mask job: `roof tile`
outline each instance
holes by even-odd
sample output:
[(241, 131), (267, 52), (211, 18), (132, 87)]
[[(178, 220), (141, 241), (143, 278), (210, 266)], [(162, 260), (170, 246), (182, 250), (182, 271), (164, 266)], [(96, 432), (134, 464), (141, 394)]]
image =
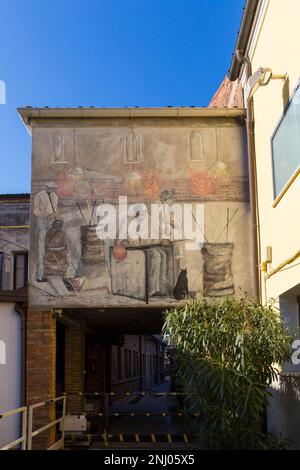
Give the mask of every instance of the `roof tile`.
[(226, 77), (225, 77), (209, 104), (209, 107), (226, 108), (232, 108), (236, 107), (240, 108), (244, 108), (243, 90), (241, 83), (237, 80), (232, 82)]

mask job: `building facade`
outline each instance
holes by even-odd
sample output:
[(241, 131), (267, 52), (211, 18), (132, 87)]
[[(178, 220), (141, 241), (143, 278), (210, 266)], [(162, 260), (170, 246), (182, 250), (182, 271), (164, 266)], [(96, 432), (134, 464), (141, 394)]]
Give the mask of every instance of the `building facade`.
[[(255, 290), (251, 260), (252, 254), (248, 173), (244, 119), (245, 110), (237, 108), (223, 110), (202, 108), (122, 109), (76, 109), (22, 108), (19, 113), (32, 135), (32, 195), (29, 273), (29, 308), (27, 314), (27, 362), (26, 385), (27, 404), (59, 395), (64, 390), (67, 394), (67, 411), (76, 414), (99, 407), (101, 403), (84, 399), (86, 392), (102, 392), (139, 390), (157, 385), (163, 378), (163, 345), (156, 335), (161, 333), (164, 310), (190, 298), (220, 299), (234, 295), (254, 294)], [(54, 408), (44, 418), (54, 418)], [(111, 220), (117, 220), (117, 226), (111, 225)]]
[[(19, 112), (32, 131), (32, 193), (30, 270), (30, 305), (37, 308), (152, 307), (164, 307), (172, 305), (188, 296), (226, 297), (242, 291), (253, 292), (251, 267), (251, 243), (249, 231), (249, 199), (247, 157), (245, 151), (244, 110), (234, 109), (223, 112), (217, 109), (145, 110), (71, 110), (38, 110), (25, 108)], [(210, 268), (214, 261), (219, 261), (219, 271)]]
[[(27, 193), (17, 195), (0, 195), (0, 379), (1, 383), (0, 392), (0, 414), (19, 407), (25, 403), (25, 345), (26, 341), (25, 332), (26, 323), (28, 258), (29, 238), (29, 219), (30, 197)], [(20, 423), (17, 415), (0, 421), (0, 447), (20, 436)]]
[[(300, 76), (299, 33), (300, 2), (295, 0), (284, 3), (280, 0), (247, 1), (228, 77), (232, 80), (239, 78), (244, 88), (245, 103), (248, 109), (248, 142), (254, 136), (250, 158), (254, 169), (254, 195), (253, 204), (257, 213), (256, 224), (259, 228), (258, 251), (258, 263), (262, 302), (267, 303), (273, 301), (279, 307), (282, 317), (298, 336), (299, 334), (300, 318), (299, 313), (300, 277), (298, 223), (297, 212), (299, 203), (300, 185), (299, 173), (300, 163), (300, 95), (299, 80)], [(268, 410), (268, 423), (269, 431), (279, 436), (291, 439), (296, 448), (300, 449), (300, 418), (299, 365), (291, 362), (284, 366), (278, 382), (272, 385), (274, 397), (270, 402)], [(254, 123), (254, 128), (252, 133), (252, 119)]]
[(159, 337), (152, 335), (124, 335), (124, 343), (120, 345), (116, 345), (112, 346), (112, 367), (111, 388), (114, 393), (123, 393), (140, 390), (145, 390), (160, 384), (164, 379), (164, 344)]
[[(0, 414), (36, 401), (26, 389), (27, 377), (32, 379), (28, 386), (49, 384), (47, 375), (40, 377), (41, 369), (49, 360), (55, 376), (51, 383), (53, 392), (51, 396), (59, 396), (66, 391), (71, 392), (87, 392), (91, 394), (102, 392), (107, 390), (118, 393), (132, 392), (145, 389), (160, 384), (164, 379), (163, 359), (164, 355), (164, 346), (160, 337), (153, 335), (113, 335), (112, 333), (100, 334), (97, 328), (88, 327), (83, 320), (66, 315), (53, 314), (49, 319), (45, 313), (32, 319), (39, 333), (35, 335), (28, 310), (28, 270), (30, 202), (30, 194), (0, 195), (0, 257), (1, 261), (0, 318), (0, 377), (1, 381), (0, 400)], [(0, 447), (18, 438), (20, 434), (20, 419), (18, 415), (0, 420)], [(102, 404), (86, 398), (78, 401), (78, 396), (68, 395), (68, 411), (78, 413), (94, 411)], [(34, 363), (26, 352), (32, 349), (36, 352)], [(48, 414), (44, 416), (37, 416), (39, 423), (49, 418)], [(52, 347), (51, 354), (47, 356), (49, 341)], [(39, 444), (48, 445), (44, 438)]]

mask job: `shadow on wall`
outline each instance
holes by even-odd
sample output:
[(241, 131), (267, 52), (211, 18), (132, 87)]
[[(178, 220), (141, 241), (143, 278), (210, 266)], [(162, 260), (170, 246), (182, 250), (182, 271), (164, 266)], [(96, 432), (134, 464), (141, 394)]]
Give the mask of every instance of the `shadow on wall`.
[(293, 448), (294, 449), (300, 450), (300, 427), (299, 423), (300, 409), (300, 376), (289, 374), (290, 375), (281, 374), (280, 377), (279, 382), (274, 383), (271, 388), (272, 397), (269, 399), (268, 416), (268, 431), (280, 438), (290, 440)]

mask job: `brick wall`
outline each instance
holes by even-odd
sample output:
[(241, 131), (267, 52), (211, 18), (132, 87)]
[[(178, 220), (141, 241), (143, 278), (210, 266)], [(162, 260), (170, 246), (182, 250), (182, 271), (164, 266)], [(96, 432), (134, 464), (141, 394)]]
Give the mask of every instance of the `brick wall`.
[(66, 330), (65, 343), (65, 390), (67, 394), (66, 407), (66, 411), (69, 413), (79, 413), (83, 411), (83, 396), (68, 394), (68, 392), (84, 392), (84, 330), (83, 325), (78, 325), (78, 327), (71, 327)]
[[(56, 321), (51, 310), (42, 310), (38, 311), (29, 309), (27, 313), (27, 335), (26, 374), (26, 404), (29, 405), (36, 403), (55, 397), (56, 393), (55, 387), (56, 383)], [(33, 421), (33, 429), (40, 427), (55, 419), (55, 406), (50, 404), (34, 410)], [(45, 449), (55, 441), (55, 428), (53, 427), (33, 439), (33, 448), (40, 448)]]

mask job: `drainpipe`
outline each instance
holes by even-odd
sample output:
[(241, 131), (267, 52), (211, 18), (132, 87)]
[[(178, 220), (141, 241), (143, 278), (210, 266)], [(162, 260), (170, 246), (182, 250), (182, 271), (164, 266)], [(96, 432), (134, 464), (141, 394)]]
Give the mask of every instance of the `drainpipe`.
[[(254, 286), (254, 292), (255, 298), (258, 302), (262, 302), (261, 289), (261, 284), (260, 267), (261, 263), (260, 254), (261, 253), (260, 246), (260, 237), (259, 214), (258, 202), (257, 179), (256, 157), (255, 144), (254, 118), (253, 105), (253, 98), (248, 98), (246, 101), (246, 108), (247, 114), (246, 123), (247, 139), (248, 161), (249, 175), (250, 197), (251, 219), (251, 228), (253, 244), (253, 264)], [(251, 60), (243, 55), (243, 51), (237, 50), (236, 55), (238, 62), (245, 64), (246, 70), (246, 81), (252, 74)]]

